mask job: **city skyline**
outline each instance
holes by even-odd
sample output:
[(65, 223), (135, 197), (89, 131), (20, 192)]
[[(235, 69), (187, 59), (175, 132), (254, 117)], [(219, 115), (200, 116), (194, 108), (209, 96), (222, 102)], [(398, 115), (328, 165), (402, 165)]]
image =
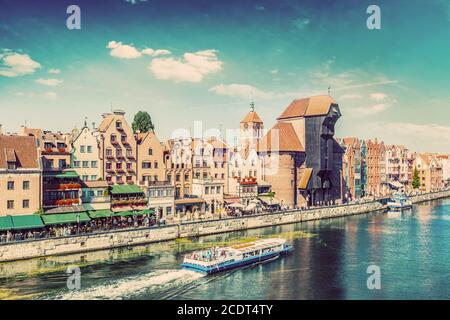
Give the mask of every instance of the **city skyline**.
[[(300, 4), (293, 1), (278, 2), (258, 1), (230, 4), (200, 2), (122, 1), (104, 2), (77, 1), (81, 11), (81, 30), (67, 30), (66, 23), (68, 2), (19, 5), (17, 1), (1, 1), (4, 9), (0, 14), (0, 101), (3, 131), (19, 132), (20, 125), (65, 131), (82, 126), (85, 117), (100, 124), (100, 114), (117, 108), (126, 110), (129, 121), (139, 109), (149, 112), (155, 124), (157, 135), (165, 141), (176, 128), (192, 128), (195, 121), (203, 121), (203, 128), (238, 128), (239, 122), (248, 111), (250, 101), (254, 100), (257, 111), (268, 129), (274, 124), (274, 120), (293, 99), (330, 92), (341, 108), (343, 116), (336, 129), (336, 135), (340, 137), (378, 138), (388, 144), (402, 144), (415, 151), (450, 153), (450, 145), (445, 137), (450, 137), (448, 79), (450, 45), (444, 41), (450, 34), (450, 5), (438, 0), (427, 3), (399, 1), (395, 3), (379, 1), (382, 17), (382, 30), (369, 30), (366, 26), (366, 7), (371, 4), (366, 1), (346, 3), (304, 1)], [(406, 5), (409, 10), (407, 15), (401, 11)]]

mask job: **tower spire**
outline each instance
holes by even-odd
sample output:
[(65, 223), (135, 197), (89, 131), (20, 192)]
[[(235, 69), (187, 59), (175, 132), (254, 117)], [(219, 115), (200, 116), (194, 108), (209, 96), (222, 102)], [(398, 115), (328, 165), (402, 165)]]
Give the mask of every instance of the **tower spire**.
[(250, 108), (251, 112), (254, 112), (254, 102), (252, 99), (250, 102)]
[(331, 93), (331, 85), (329, 85), (328, 88), (328, 94), (330, 97)]

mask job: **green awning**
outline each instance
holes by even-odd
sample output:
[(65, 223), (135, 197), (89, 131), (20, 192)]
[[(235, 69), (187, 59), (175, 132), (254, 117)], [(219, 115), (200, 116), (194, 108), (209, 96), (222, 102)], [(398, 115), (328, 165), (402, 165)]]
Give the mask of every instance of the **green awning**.
[[(75, 213), (64, 213), (60, 214), (53, 214), (41, 215), (43, 221), (45, 225), (66, 224), (73, 223), (77, 223), (77, 214)], [(87, 222), (91, 220), (86, 212), (80, 212), (79, 215), (79, 221), (82, 222)]]
[(64, 178), (71, 178), (75, 179), (79, 178), (79, 175), (74, 171), (65, 171), (63, 172), (57, 172), (51, 173), (53, 172), (48, 172), (44, 173), (44, 177)]
[(40, 215), (34, 214), (31, 215), (25, 215), (11, 216), (14, 230), (15, 229), (27, 229), (42, 228), (45, 226), (44, 225), (41, 219)]
[(9, 230), (13, 228), (13, 224), (11, 216), (0, 216), (0, 230)]
[(110, 217), (114, 214), (113, 213), (111, 210), (107, 209), (103, 210), (88, 211), (89, 216), (92, 218), (105, 218)]
[(141, 194), (145, 192), (138, 187), (139, 186), (132, 184), (134, 185), (113, 185), (111, 190), (111, 194), (113, 195), (130, 194)]
[(129, 211), (117, 212), (113, 214), (113, 215), (117, 217), (120, 216), (124, 217), (128, 216), (139, 215), (143, 215), (150, 214), (154, 213), (154, 210), (138, 210), (134, 211)]

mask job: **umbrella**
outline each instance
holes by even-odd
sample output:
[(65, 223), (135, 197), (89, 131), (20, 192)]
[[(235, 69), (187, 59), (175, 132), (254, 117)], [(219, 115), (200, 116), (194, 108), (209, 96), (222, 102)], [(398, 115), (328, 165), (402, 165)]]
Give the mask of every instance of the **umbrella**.
[(233, 203), (228, 206), (231, 208), (235, 208), (244, 209), (245, 207), (245, 206), (237, 202)]
[(256, 204), (254, 203), (250, 203), (245, 209), (245, 211), (252, 211), (256, 208)]

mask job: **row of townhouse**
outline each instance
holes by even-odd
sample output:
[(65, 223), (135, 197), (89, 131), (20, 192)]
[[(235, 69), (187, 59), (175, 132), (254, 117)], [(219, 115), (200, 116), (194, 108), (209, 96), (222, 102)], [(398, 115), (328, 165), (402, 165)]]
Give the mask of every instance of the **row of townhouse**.
[(125, 117), (125, 112), (120, 110), (103, 114), (99, 126), (88, 126), (86, 120), (82, 129), (75, 129), (68, 133), (53, 132), (23, 127), (18, 135), (0, 134), (0, 215), (31, 214), (37, 212), (48, 214), (88, 211), (133, 211), (149, 209), (155, 210), (159, 216), (169, 216), (177, 212), (188, 213), (199, 211), (205, 213), (220, 213), (224, 207), (255, 208), (257, 201), (267, 206), (288, 207), (305, 206), (340, 203), (344, 193), (342, 173), (344, 151), (334, 136), (335, 124), (341, 116), (338, 103), (331, 96), (315, 96), (292, 101), (278, 117), (274, 126), (268, 130), (264, 130), (264, 123), (251, 105), (251, 109), (240, 122), (239, 143), (230, 148), (220, 137), (176, 137), (162, 143), (153, 132), (133, 132)]
[(448, 185), (449, 179), (448, 167), (450, 166), (449, 156), (429, 153), (419, 153), (413, 152), (401, 145), (385, 145), (384, 142), (378, 142), (377, 139), (371, 140), (364, 140), (353, 137), (340, 139), (341, 145), (345, 151), (343, 158), (343, 176), (345, 183), (345, 198), (359, 198), (367, 195), (376, 196), (383, 196), (388, 194), (394, 190), (403, 188), (408, 191), (412, 191), (412, 186), (414, 171), (418, 171), (420, 182), (419, 190), (426, 192), (437, 191)]

